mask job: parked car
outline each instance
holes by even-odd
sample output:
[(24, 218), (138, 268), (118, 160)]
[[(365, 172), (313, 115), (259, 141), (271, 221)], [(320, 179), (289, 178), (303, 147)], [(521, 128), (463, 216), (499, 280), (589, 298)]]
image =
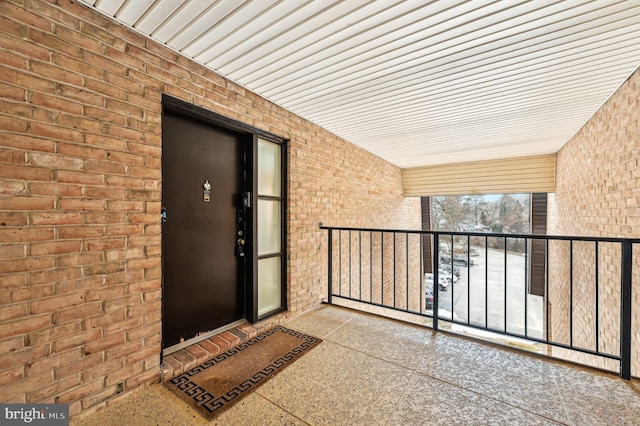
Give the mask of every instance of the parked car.
[[(443, 275), (439, 273), (439, 280), (438, 286), (439, 290), (444, 291), (448, 288), (451, 282), (451, 280), (447, 280)], [(426, 288), (430, 288), (433, 289), (434, 278), (432, 273), (429, 273), (425, 274), (425, 284)]]
[(474, 265), (474, 261), (471, 259), (466, 258), (468, 257), (462, 256), (454, 256), (453, 259), (454, 264), (459, 264), (464, 266), (473, 265)]
[(439, 266), (439, 271), (450, 274), (454, 275), (457, 277), (461, 276), (460, 275), (460, 267), (458, 266), (453, 266), (453, 267), (449, 264), (440, 263)]
[(460, 255), (455, 255), (452, 257), (447, 255), (443, 255), (439, 257), (442, 264), (446, 264), (451, 265), (451, 264), (465, 266), (465, 267), (469, 265), (474, 265), (474, 261), (472, 259), (468, 259), (466, 256)]
[(449, 285), (458, 281), (458, 277), (445, 272), (439, 271), (439, 280), (445, 280)]
[(428, 287), (427, 286), (426, 291), (425, 308), (428, 310), (432, 310), (434, 306), (434, 300), (433, 289)]

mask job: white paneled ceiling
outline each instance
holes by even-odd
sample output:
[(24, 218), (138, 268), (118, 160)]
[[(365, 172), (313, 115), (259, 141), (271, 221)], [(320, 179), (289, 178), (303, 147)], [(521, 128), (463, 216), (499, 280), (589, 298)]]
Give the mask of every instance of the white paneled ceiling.
[(557, 1), (553, 0), (456, 1), (396, 0), (80, 0), (85, 3), (206, 66), (291, 111), (403, 168), (554, 153), (564, 145), (640, 63), (640, 0)]

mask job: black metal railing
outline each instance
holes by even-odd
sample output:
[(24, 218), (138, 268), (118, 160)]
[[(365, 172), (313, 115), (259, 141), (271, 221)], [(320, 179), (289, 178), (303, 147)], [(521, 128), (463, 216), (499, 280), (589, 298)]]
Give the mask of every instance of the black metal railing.
[[(639, 239), (447, 232), (354, 228), (321, 226), (328, 234), (328, 304), (336, 298), (431, 318), (432, 329), (439, 330), (441, 322), (479, 329), (571, 351), (578, 354), (619, 362), (619, 375), (627, 380), (631, 378), (633, 250)], [(534, 291), (533, 284), (537, 282), (543, 284)]]

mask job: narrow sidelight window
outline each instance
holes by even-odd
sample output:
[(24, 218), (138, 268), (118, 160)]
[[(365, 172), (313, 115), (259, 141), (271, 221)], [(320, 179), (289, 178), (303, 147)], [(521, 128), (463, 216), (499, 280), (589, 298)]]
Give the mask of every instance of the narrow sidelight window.
[(283, 148), (281, 144), (258, 138), (257, 175), (257, 251), (258, 258), (257, 267), (257, 309), (258, 319), (262, 318), (285, 308), (283, 287), (284, 245), (284, 214), (283, 155)]

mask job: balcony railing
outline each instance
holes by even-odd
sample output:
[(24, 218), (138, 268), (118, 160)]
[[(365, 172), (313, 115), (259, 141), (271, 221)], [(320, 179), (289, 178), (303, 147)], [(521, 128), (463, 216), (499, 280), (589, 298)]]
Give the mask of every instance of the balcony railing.
[(640, 239), (604, 238), (422, 231), (333, 227), (321, 226), (328, 234), (328, 303), (334, 303), (335, 298), (428, 318), (434, 331), (455, 324), (541, 345), (550, 356), (566, 358), (555, 354), (561, 352), (587, 357), (594, 366), (607, 369), (602, 359), (617, 363), (621, 378), (630, 379), (632, 372), (632, 289), (634, 277), (634, 250)]

